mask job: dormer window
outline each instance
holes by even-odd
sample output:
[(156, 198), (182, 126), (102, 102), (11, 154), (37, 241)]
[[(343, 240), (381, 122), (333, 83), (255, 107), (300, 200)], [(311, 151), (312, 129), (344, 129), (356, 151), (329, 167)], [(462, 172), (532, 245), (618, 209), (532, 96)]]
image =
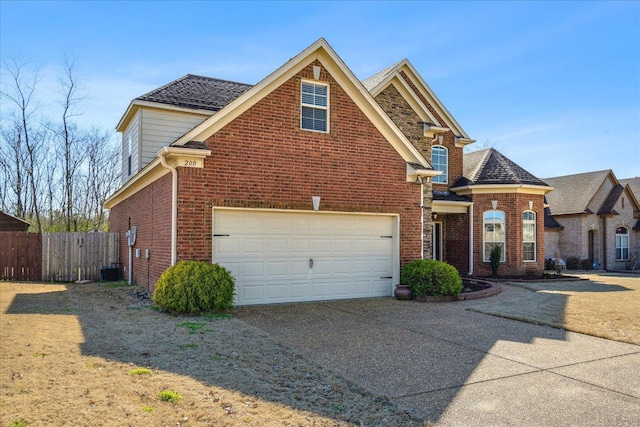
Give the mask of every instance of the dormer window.
[(431, 156), (432, 166), (435, 170), (442, 172), (442, 174), (433, 177), (433, 183), (448, 183), (448, 149), (440, 145), (436, 145), (432, 147), (432, 152)]
[(328, 89), (328, 85), (312, 82), (302, 81), (301, 86), (301, 129), (320, 132), (328, 132), (328, 110), (329, 104)]

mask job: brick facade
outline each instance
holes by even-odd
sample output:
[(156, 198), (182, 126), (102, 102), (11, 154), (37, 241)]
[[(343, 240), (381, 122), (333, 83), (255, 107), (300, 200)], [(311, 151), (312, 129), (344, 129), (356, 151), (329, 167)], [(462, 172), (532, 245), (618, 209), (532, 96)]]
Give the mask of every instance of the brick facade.
[[(313, 65), (323, 65), (315, 61), (269, 94), (208, 139), (206, 144), (213, 154), (205, 159), (203, 169), (178, 168), (178, 226), (177, 249), (178, 259), (212, 260), (212, 206), (312, 210), (311, 195), (321, 195), (321, 209), (329, 211), (398, 213), (400, 218), (400, 265), (421, 257), (421, 186), (406, 181), (406, 163), (340, 86), (323, 68), (319, 80), (329, 84), (329, 133), (305, 131), (300, 128), (300, 87), (302, 79), (313, 79)], [(155, 183), (112, 209), (112, 230), (123, 233), (127, 228), (126, 212), (161, 212), (170, 228), (170, 188), (166, 186), (164, 199), (152, 198), (156, 193), (151, 187), (170, 185), (170, 176), (164, 176), (161, 183)], [(156, 239), (163, 242), (162, 268), (152, 269), (149, 281), (153, 284), (169, 263), (170, 229), (163, 226), (162, 238), (156, 225)], [(132, 219), (142, 237), (153, 219)], [(139, 244), (148, 244), (143, 238)], [(126, 254), (126, 246), (121, 253)]]
[[(483, 276), (488, 276), (492, 274), (490, 262), (483, 261), (483, 213), (488, 210), (492, 210), (492, 200), (497, 201), (497, 210), (505, 211), (505, 230), (506, 234), (505, 251), (505, 262), (499, 267), (498, 275), (541, 275), (544, 270), (544, 199), (542, 195), (536, 195), (517, 193), (498, 193), (496, 194), (477, 194), (473, 196), (474, 206), (473, 230), (474, 246), (473, 254), (474, 266), (474, 275)], [(523, 261), (522, 212), (529, 210), (529, 201), (533, 201), (533, 210), (536, 214), (536, 261)]]
[[(170, 265), (171, 257), (171, 175), (167, 174), (117, 205), (111, 209), (109, 219), (111, 231), (120, 232), (120, 254), (124, 278), (128, 279), (129, 257), (129, 249), (125, 232), (133, 226), (137, 227), (136, 241), (132, 249), (133, 273), (133, 282), (152, 291), (157, 280), (165, 269)], [(135, 249), (139, 249), (142, 254), (139, 258), (135, 258)], [(148, 248), (151, 257), (145, 259), (145, 252)]]

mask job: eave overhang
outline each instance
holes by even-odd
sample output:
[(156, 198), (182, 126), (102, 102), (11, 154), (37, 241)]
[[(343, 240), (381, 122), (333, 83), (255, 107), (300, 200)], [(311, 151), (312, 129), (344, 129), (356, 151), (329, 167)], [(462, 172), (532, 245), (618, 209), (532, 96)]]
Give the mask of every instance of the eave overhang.
[(168, 147), (163, 147), (158, 153), (156, 158), (130, 179), (104, 202), (104, 208), (109, 209), (169, 173), (169, 169), (165, 168), (161, 163), (160, 157), (164, 157), (168, 165), (174, 167), (203, 168), (205, 158), (211, 155), (211, 150), (199, 149)]
[(119, 121), (116, 127), (116, 132), (123, 132), (137, 111), (143, 107), (181, 112), (209, 116), (213, 115), (215, 111), (203, 109), (196, 109), (168, 104), (134, 99), (129, 105), (124, 114)]
[(500, 193), (505, 193), (509, 194), (518, 193), (522, 194), (543, 195), (553, 190), (553, 187), (545, 186), (522, 184), (483, 184), (481, 185), (469, 185), (457, 187), (453, 187), (449, 189), (459, 195), (487, 194)]
[(469, 206), (473, 205), (473, 202), (456, 201), (442, 200), (432, 200), (432, 212), (440, 213), (461, 214), (468, 213)]

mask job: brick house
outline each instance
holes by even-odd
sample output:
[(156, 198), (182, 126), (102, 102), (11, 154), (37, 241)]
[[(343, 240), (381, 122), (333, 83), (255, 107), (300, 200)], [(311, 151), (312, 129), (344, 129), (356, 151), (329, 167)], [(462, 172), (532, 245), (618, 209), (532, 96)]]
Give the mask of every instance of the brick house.
[[(482, 182), (459, 187), (464, 194), (435, 198), (433, 189), (446, 193), (463, 175), (463, 147), (472, 141), (406, 59), (360, 83), (324, 39), (320, 39), (254, 86), (192, 75), (186, 76), (133, 100), (116, 128), (122, 135), (122, 187), (107, 200), (111, 230), (124, 234), (135, 228), (135, 240), (121, 241), (122, 260), (132, 281), (151, 289), (163, 270), (180, 259), (194, 259), (219, 263), (230, 269), (236, 280), (238, 305), (393, 295), (394, 283), (399, 283), (401, 267), (411, 260), (434, 256), (450, 262), (464, 274), (483, 270), (484, 263), (469, 255), (459, 256), (457, 248), (468, 254), (480, 247), (468, 238), (474, 222), (468, 221)], [(436, 208), (442, 220), (437, 248), (433, 248), (432, 210)], [(513, 204), (508, 194), (498, 209), (520, 209), (520, 195)], [(522, 271), (515, 258), (506, 258), (507, 269)], [(523, 238), (515, 234), (506, 244), (520, 246)], [(433, 178), (447, 174), (443, 184), (431, 184)], [(447, 150), (446, 156), (431, 147), (436, 142)], [(437, 152), (436, 168), (432, 167), (433, 151)], [(482, 222), (474, 231), (481, 239)], [(542, 209), (541, 197), (534, 207)]]
[(595, 269), (614, 270), (625, 270), (637, 265), (637, 258), (640, 254), (640, 205), (633, 189), (639, 179), (618, 180), (611, 169), (593, 172), (548, 178), (544, 180), (555, 189), (546, 195), (549, 208), (545, 228), (545, 258), (553, 258), (558, 251), (561, 258), (576, 257), (580, 260), (584, 260)]

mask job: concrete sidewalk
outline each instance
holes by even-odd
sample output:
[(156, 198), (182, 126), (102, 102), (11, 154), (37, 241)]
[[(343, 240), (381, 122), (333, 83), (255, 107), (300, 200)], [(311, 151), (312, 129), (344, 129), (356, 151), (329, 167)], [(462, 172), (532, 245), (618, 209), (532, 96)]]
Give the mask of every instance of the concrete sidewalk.
[(503, 294), (484, 300), (449, 303), (422, 303), (398, 301), (393, 298), (238, 308), (237, 315), (240, 319), (270, 334), (274, 339), (376, 394), (384, 396), (429, 422), (439, 425), (604, 426), (640, 426), (640, 347), (552, 328), (492, 316), (465, 310), (470, 307), (499, 299), (520, 298), (530, 291), (505, 285)]

